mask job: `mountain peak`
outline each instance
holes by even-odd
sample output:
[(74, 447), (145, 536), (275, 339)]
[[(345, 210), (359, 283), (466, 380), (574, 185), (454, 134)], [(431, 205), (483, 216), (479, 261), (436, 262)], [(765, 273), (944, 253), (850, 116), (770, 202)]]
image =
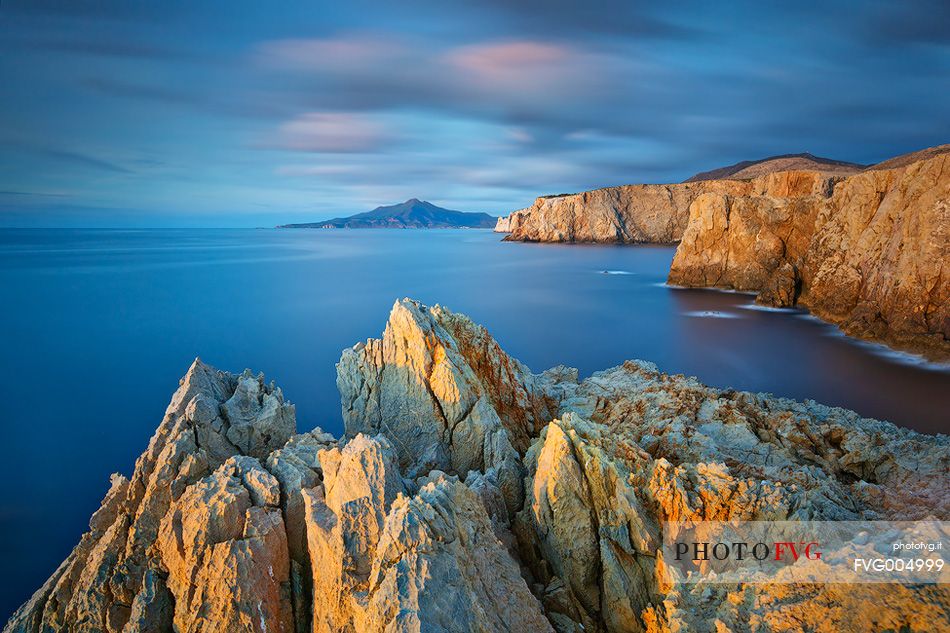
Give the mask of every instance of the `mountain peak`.
[(793, 170), (800, 170), (819, 171), (831, 174), (842, 175), (849, 175), (861, 171), (868, 166), (864, 165), (821, 157), (807, 152), (802, 152), (795, 154), (783, 154), (755, 160), (744, 161), (727, 166), (696, 174), (683, 182), (695, 182), (704, 180), (723, 179), (749, 179), (775, 172)]
[(278, 228), (494, 228), (497, 218), (485, 213), (473, 213), (450, 210), (416, 198), (411, 198), (402, 203), (380, 206), (371, 211), (346, 217), (335, 218), (320, 222), (285, 225)]

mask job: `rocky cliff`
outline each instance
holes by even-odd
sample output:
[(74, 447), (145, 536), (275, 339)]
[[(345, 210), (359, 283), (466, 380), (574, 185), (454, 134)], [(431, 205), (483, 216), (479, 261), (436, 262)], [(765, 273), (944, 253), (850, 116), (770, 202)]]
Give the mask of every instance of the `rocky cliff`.
[(678, 285), (759, 291), (758, 302), (776, 306), (802, 305), (819, 317), (841, 326), (846, 333), (917, 352), (938, 360), (950, 359), (950, 154), (944, 153), (894, 169), (874, 169), (845, 178), (830, 177), (817, 172), (782, 172), (751, 180), (752, 191), (745, 195), (710, 192), (696, 198), (690, 208), (690, 220), (672, 264), (668, 282)]
[(850, 176), (815, 170), (777, 171), (748, 179), (706, 180), (670, 185), (633, 185), (537, 199), (534, 205), (498, 220), (496, 231), (509, 232), (505, 239), (515, 241), (624, 243), (651, 242), (679, 242), (668, 281), (679, 286), (724, 288), (758, 292), (758, 302), (774, 306), (802, 306), (854, 336), (878, 341), (940, 361), (950, 358), (950, 146), (941, 146), (892, 159)]
[(340, 439), (317, 430), (296, 435), (294, 408), (262, 376), (228, 374), (194, 362), (130, 479), (117, 474), (86, 535), (43, 587), (11, 618), (4, 631), (202, 631), (514, 631), (603, 632), (640, 631), (932, 631), (950, 628), (950, 590), (944, 585), (674, 585), (667, 579), (659, 547), (662, 524), (683, 519), (907, 519), (948, 516), (950, 506), (950, 438), (920, 434), (840, 409), (703, 386), (694, 379), (663, 374), (650, 364), (634, 360), (579, 381), (576, 370), (560, 367), (536, 375), (504, 352), (485, 329), (441, 307), (429, 308), (408, 299), (396, 302), (381, 340), (370, 340), (344, 352), (337, 369), (345, 429)]
[(532, 206), (500, 219), (495, 230), (506, 228), (509, 234), (505, 239), (511, 241), (544, 242), (672, 243), (680, 240), (689, 218), (689, 207), (696, 198), (706, 192), (741, 195), (748, 190), (748, 182), (734, 180), (715, 180), (702, 182), (665, 185), (630, 185), (600, 189), (581, 193), (539, 197)]

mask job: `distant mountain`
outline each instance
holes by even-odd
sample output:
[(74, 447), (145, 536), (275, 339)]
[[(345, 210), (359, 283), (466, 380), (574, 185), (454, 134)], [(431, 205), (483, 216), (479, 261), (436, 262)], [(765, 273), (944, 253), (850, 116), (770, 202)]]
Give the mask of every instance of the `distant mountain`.
[(869, 170), (892, 169), (905, 166), (918, 161), (929, 159), (944, 153), (950, 152), (950, 143), (938, 146), (932, 147), (902, 155), (884, 161), (868, 168)]
[(387, 206), (381, 206), (371, 211), (350, 216), (317, 222), (281, 225), (277, 228), (494, 228), (497, 218), (485, 213), (473, 213), (444, 209), (428, 202), (412, 198), (403, 203)]
[(809, 153), (792, 154), (780, 155), (753, 161), (743, 161), (736, 164), (699, 173), (684, 181), (689, 182), (723, 179), (750, 179), (770, 173), (792, 170), (802, 170), (819, 171), (839, 175), (849, 175), (863, 170), (868, 166), (859, 164), (840, 161), (815, 156)]

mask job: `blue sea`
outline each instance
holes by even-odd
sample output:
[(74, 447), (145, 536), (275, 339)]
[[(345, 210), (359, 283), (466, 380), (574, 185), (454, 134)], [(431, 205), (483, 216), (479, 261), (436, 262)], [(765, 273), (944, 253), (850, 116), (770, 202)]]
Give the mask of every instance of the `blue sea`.
[(504, 348), (536, 371), (561, 363), (579, 367), (582, 376), (635, 357), (656, 362), (663, 371), (695, 375), (710, 385), (758, 391), (841, 406), (926, 432), (947, 432), (950, 407), (950, 371), (841, 336), (837, 329), (797, 312), (756, 310), (750, 295), (670, 288), (663, 285), (675, 248), (654, 246), (571, 246), (504, 243), (496, 233), (479, 230), (261, 230), (0, 230), (0, 329), (3, 333), (0, 392), (3, 455), (0, 466), (0, 578), (4, 579), (0, 610), (3, 620), (41, 584), (77, 541), (106, 490), (110, 472), (131, 473), (135, 458), (143, 451), (183, 373), (196, 356), (221, 369), (264, 371), (297, 406), (299, 430), (321, 427), (338, 435), (342, 428), (334, 366), (343, 348), (381, 334), (394, 299), (407, 296), (462, 312), (487, 327)]

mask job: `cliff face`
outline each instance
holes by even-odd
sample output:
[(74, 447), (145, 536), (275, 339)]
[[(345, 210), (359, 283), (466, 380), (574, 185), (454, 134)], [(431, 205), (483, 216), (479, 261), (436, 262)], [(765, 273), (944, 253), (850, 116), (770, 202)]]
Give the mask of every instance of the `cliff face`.
[(950, 155), (945, 145), (891, 160), (848, 177), (823, 171), (780, 171), (745, 180), (706, 180), (673, 185), (643, 185), (616, 187), (570, 195), (538, 198), (533, 206), (500, 218), (495, 231), (509, 232), (505, 239), (515, 241), (625, 243), (680, 241), (669, 275), (670, 284), (694, 287), (716, 287), (758, 292), (758, 302), (775, 306), (799, 305), (857, 337), (879, 341), (938, 360), (950, 359)]
[(237, 377), (194, 362), (129, 480), (117, 474), (88, 532), (52, 577), (9, 621), (4, 631), (487, 631), (618, 632), (622, 631), (743, 630), (753, 621), (759, 631), (941, 630), (950, 627), (947, 585), (670, 585), (659, 552), (662, 522), (686, 519), (910, 519), (947, 516), (950, 506), (950, 438), (922, 435), (840, 409), (706, 387), (691, 379), (661, 374), (651, 364), (633, 361), (578, 382), (576, 370), (560, 367), (536, 375), (502, 351), (486, 330), (447, 310), (402, 299), (394, 307), (382, 338), (346, 349), (337, 368), (346, 434), (338, 440), (318, 430), (294, 436), (294, 411), (278, 389), (247, 372)]
[(784, 172), (752, 180), (752, 193), (743, 197), (711, 192), (697, 198), (690, 208), (689, 225), (676, 252), (668, 280), (671, 284), (701, 287), (713, 286), (760, 292), (758, 302), (775, 306), (803, 305), (819, 317), (841, 326), (845, 332), (860, 337), (883, 341), (895, 347), (920, 352), (934, 359), (950, 359), (950, 153), (896, 169), (867, 171), (840, 180), (814, 172)]
[(707, 192), (742, 195), (749, 189), (749, 183), (742, 181), (720, 180), (667, 185), (631, 185), (607, 188), (575, 194), (538, 198), (532, 206), (513, 213), (499, 221), (496, 230), (506, 227), (510, 233), (505, 239), (511, 241), (566, 242), (643, 243), (671, 243), (680, 240), (688, 222), (690, 204), (699, 196)]

